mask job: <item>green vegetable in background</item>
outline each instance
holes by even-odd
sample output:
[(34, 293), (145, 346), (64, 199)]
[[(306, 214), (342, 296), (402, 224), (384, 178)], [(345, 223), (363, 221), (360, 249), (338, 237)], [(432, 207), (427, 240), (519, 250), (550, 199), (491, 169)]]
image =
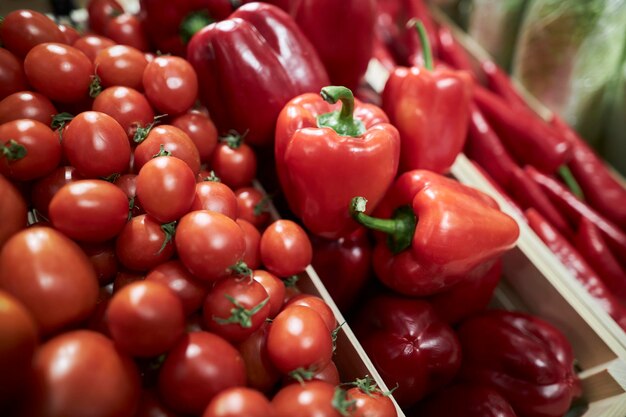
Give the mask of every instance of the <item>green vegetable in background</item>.
[(613, 93), (608, 114), (608, 121), (604, 133), (600, 147), (600, 151), (608, 162), (623, 175), (626, 176), (626, 44), (625, 47), (621, 65), (616, 75), (614, 82), (609, 87), (609, 92)]

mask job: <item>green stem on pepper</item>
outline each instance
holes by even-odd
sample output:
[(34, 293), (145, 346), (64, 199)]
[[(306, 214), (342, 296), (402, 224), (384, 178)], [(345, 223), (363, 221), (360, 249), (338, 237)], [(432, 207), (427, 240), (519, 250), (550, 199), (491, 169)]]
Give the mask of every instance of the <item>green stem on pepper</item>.
[(420, 41), (422, 47), (424, 63), (424, 67), (429, 70), (433, 71), (433, 63), (432, 52), (429, 40), (427, 34), (426, 30), (421, 20), (417, 19), (410, 19), (407, 23), (407, 27), (414, 27), (417, 31)]
[(563, 180), (572, 193), (581, 200), (584, 200), (584, 195), (582, 190), (580, 186), (573, 175), (571, 171), (567, 165), (560, 166), (558, 171), (560, 176)]
[(361, 135), (366, 131), (362, 121), (353, 118), (354, 106), (354, 97), (351, 90), (342, 86), (328, 86), (321, 89), (320, 94), (325, 101), (334, 104), (341, 100), (342, 106), (340, 111), (326, 113), (318, 116), (317, 121), (318, 127), (327, 127), (336, 131), (339, 135), (357, 137)]
[(194, 34), (215, 21), (209, 14), (206, 10), (201, 10), (189, 13), (182, 21), (179, 27), (179, 33), (182, 40), (184, 44), (187, 44)]

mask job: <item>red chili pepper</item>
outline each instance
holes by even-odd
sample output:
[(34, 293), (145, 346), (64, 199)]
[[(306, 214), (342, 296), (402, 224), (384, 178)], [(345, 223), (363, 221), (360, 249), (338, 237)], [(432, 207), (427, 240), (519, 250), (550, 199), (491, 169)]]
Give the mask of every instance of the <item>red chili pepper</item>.
[[(415, 169), (425, 169), (443, 173), (447, 171), (463, 148), (467, 134), (472, 87), (472, 82), (468, 73), (453, 70), (441, 69), (433, 70), (429, 46), (425, 43), (425, 67), (398, 67), (391, 74), (382, 93), (383, 107), (392, 122), (399, 130), (401, 139), (400, 173)], [(418, 22), (417, 27), (423, 41), (427, 42), (426, 31)]]
[(439, 58), (444, 62), (456, 69), (467, 71), (475, 80), (478, 79), (477, 75), (471, 60), (468, 54), (458, 42), (450, 29), (446, 26), (440, 25), (438, 30), (439, 46)]
[(260, 3), (251, 3), (241, 7), (226, 20), (209, 25), (193, 36), (188, 46), (188, 58), (198, 74), (200, 98), (208, 108), (212, 119), (222, 132), (234, 129), (239, 132), (249, 131), (246, 139), (250, 145), (268, 145), (272, 143), (276, 118), (284, 105), (295, 96), (307, 92), (317, 92), (328, 83), (327, 74), (313, 47), (290, 16), (276, 6)]
[(589, 293), (599, 304), (601, 308), (607, 312), (617, 323), (621, 327), (626, 330), (626, 307), (622, 306), (596, 273), (570, 243), (547, 221), (535, 210), (531, 208), (525, 212), (530, 226), (546, 245), (564, 265), (578, 282), (580, 282)]
[(528, 109), (528, 105), (525, 100), (516, 89), (508, 75), (496, 64), (493, 62), (488, 60), (481, 63), (481, 68), (486, 78), (489, 89), (507, 102), (511, 106), (518, 108)]
[(480, 385), (458, 383), (442, 389), (418, 406), (418, 411), (414, 416), (425, 417), (450, 417), (454, 416), (473, 417), (517, 417), (511, 406), (504, 397), (492, 388)]
[[(397, 130), (388, 121), (383, 111), (379, 107), (355, 101), (350, 90), (343, 87), (324, 87), (321, 95), (307, 94), (295, 98), (286, 105), (277, 120), (275, 150), (276, 167), (283, 191), (294, 214), (299, 217), (311, 233), (326, 238), (337, 238), (353, 232), (358, 226), (351, 218), (348, 210), (351, 198), (362, 193), (371, 201), (372, 210), (383, 197), (396, 175), (400, 150), (400, 142)], [(341, 100), (341, 110), (334, 104)]]
[(363, 199), (355, 198), (351, 207), (352, 214), (358, 222), (369, 228), (386, 233), (389, 237), (379, 239), (374, 251), (374, 268), (380, 280), (390, 288), (407, 295), (422, 296), (443, 292), (464, 280), (467, 274), (479, 265), (494, 259), (514, 246), (520, 231), (515, 221), (497, 208), (497, 204), (486, 194), (429, 171), (416, 170), (405, 173), (398, 178), (377, 209), (378, 219), (362, 213), (365, 209)]
[(580, 382), (574, 371), (574, 357), (571, 345), (565, 336), (557, 329), (550, 324), (536, 317), (523, 313), (498, 310), (488, 310), (464, 321), (458, 329), (457, 333), (463, 349), (463, 362), (460, 374), (460, 380), (469, 383), (493, 388), (501, 394), (513, 408), (516, 414), (522, 417), (561, 417), (567, 412), (573, 399), (581, 394)]

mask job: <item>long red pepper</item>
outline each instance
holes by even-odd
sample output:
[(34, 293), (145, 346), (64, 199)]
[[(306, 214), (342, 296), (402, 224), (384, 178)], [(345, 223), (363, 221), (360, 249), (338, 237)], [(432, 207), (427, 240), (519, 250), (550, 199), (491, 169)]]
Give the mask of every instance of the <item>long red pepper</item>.
[(462, 47), (458, 42), (451, 31), (447, 26), (441, 25), (438, 30), (439, 46), (439, 58), (449, 65), (458, 70), (464, 70), (471, 74), (474, 79), (478, 79), (476, 72), (467, 52)]
[(576, 280), (580, 282), (593, 298), (595, 298), (601, 306), (617, 323), (621, 328), (626, 330), (626, 309), (611, 292), (596, 273), (576, 250), (558, 231), (535, 210), (531, 208), (525, 212), (530, 226), (541, 239), (571, 273)]
[(516, 89), (508, 75), (496, 64), (493, 62), (488, 60), (481, 63), (481, 68), (485, 76), (489, 89), (504, 99), (512, 106), (524, 108), (529, 108), (525, 100)]

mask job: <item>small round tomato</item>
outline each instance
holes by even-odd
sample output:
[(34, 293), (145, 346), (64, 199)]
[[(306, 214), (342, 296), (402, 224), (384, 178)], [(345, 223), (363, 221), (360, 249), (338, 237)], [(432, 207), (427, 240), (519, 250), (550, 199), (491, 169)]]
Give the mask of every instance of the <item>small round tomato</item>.
[(171, 237), (162, 229), (161, 224), (149, 216), (145, 215), (140, 215), (130, 219), (119, 234), (116, 241), (116, 255), (121, 264), (130, 269), (136, 271), (146, 271), (168, 260), (174, 254), (174, 245), (171, 241)]
[(146, 281), (151, 281), (163, 284), (170, 288), (180, 299), (186, 316), (188, 316), (200, 309), (208, 291), (207, 286), (197, 280), (189, 272), (179, 260), (173, 260), (161, 264), (154, 268), (146, 276)]
[(166, 286), (160, 283), (145, 280), (129, 284), (113, 295), (108, 307), (106, 314), (109, 329), (116, 346), (133, 356), (144, 357), (150, 357), (159, 355), (169, 350), (184, 333), (185, 322), (182, 304), (176, 295)]
[(123, 13), (109, 20), (105, 28), (105, 35), (118, 44), (130, 46), (141, 51), (148, 51), (149, 47), (148, 40), (141, 27), (141, 23), (137, 17), (131, 14)]
[(269, 358), (267, 350), (267, 336), (269, 329), (269, 324), (266, 320), (259, 329), (242, 342), (236, 345), (245, 363), (245, 367), (247, 376), (247, 386), (268, 394), (275, 388), (281, 376), (277, 369), (274, 366)]
[(129, 139), (133, 139), (137, 128), (146, 126), (154, 120), (154, 113), (145, 96), (136, 90), (127, 87), (119, 86), (104, 89), (96, 98), (93, 103), (92, 110), (107, 114), (117, 121), (125, 131)]
[(198, 83), (195, 71), (189, 62), (182, 58), (174, 56), (158, 56), (146, 66), (143, 76), (143, 84), (145, 93), (151, 103), (159, 111), (171, 115), (176, 115), (187, 111), (193, 104), (196, 99), (198, 88)]
[(253, 279), (260, 284), (261, 284), (270, 298), (269, 303), (270, 309), (268, 317), (273, 318), (282, 309), (285, 296), (285, 286), (282, 280), (267, 271), (257, 269), (253, 271)]
[(187, 269), (198, 278), (204, 281), (216, 281), (229, 275), (231, 267), (241, 261), (245, 252), (245, 240), (243, 232), (236, 222), (223, 214), (204, 210), (199, 210), (188, 213), (180, 220), (177, 227), (175, 243), (179, 257)]
[(56, 193), (65, 185), (75, 181), (83, 179), (81, 175), (77, 173), (75, 168), (71, 166), (62, 166), (57, 168), (47, 175), (38, 180), (33, 186), (31, 190), (31, 200), (33, 207), (43, 215), (48, 217), (48, 211), (50, 202)]
[(48, 42), (65, 43), (65, 37), (54, 21), (41, 13), (31, 10), (20, 9), (11, 12), (4, 17), (0, 30), (0, 37), (4, 47), (22, 59), (32, 48), (39, 44)]
[(73, 45), (73, 47), (81, 51), (89, 58), (91, 62), (94, 62), (99, 53), (107, 48), (117, 45), (114, 41), (106, 37), (92, 34), (86, 35), (77, 40)]
[(42, 177), (53, 171), (58, 165), (61, 159), (61, 146), (55, 134), (49, 127), (38, 121), (25, 119), (19, 119), (0, 125), (0, 173), (16, 180), (26, 181)]
[(136, 141), (141, 141), (134, 151), (134, 166), (136, 170), (140, 170), (143, 166), (159, 152), (161, 146), (174, 157), (181, 159), (189, 166), (195, 175), (200, 171), (200, 159), (198, 151), (193, 142), (186, 133), (176, 127), (169, 125), (161, 125), (151, 128), (145, 139), (136, 137)]
[(2, 220), (0, 223), (0, 249), (8, 239), (15, 234), (26, 227), (27, 223), (27, 213), (28, 209), (25, 201), (18, 189), (9, 181), (4, 177), (0, 175), (0, 194), (2, 197), (0, 200), (0, 217)]
[(22, 62), (16, 56), (6, 49), (0, 48), (0, 100), (14, 93), (28, 89), (28, 83), (23, 68)]
[(99, 52), (94, 62), (96, 73), (100, 78), (101, 82), (104, 87), (117, 86), (124, 86), (138, 90), (143, 88), (142, 83), (143, 73), (148, 62), (143, 53), (139, 50), (130, 46), (124, 45), (114, 45)]
[(244, 387), (233, 387), (225, 390), (216, 395), (209, 404), (201, 417), (239, 417), (243, 416), (250, 417), (274, 417), (273, 410), (269, 401), (263, 394), (256, 390)]
[(244, 187), (236, 190), (235, 194), (237, 198), (239, 217), (246, 220), (252, 224), (258, 229), (263, 229), (270, 222), (269, 203), (269, 196), (264, 195), (260, 190), (252, 187)]
[(158, 388), (160, 396), (166, 404), (176, 411), (187, 414), (200, 415), (215, 395), (227, 388), (246, 385), (246, 373), (243, 359), (235, 348), (223, 338), (208, 332), (199, 331), (187, 334), (181, 338), (168, 354), (161, 368), (158, 380)]
[(227, 216), (234, 220), (237, 218), (238, 207), (235, 195), (231, 188), (221, 182), (212, 180), (198, 182), (195, 187), (195, 196), (192, 204), (190, 210), (206, 210), (218, 212)]
[(33, 360), (34, 388), (31, 399), (34, 411), (33, 415), (44, 417), (62, 416), (67, 417), (133, 417), (138, 404), (140, 393), (140, 378), (136, 367), (129, 357), (117, 351), (112, 341), (98, 332), (79, 330), (62, 334), (48, 341), (38, 349)]
[(256, 155), (250, 146), (242, 142), (242, 139), (230, 139), (236, 136), (229, 135), (227, 140), (217, 145), (212, 155), (210, 165), (215, 172), (217, 176), (221, 178), (223, 182), (234, 189), (250, 185), (253, 179), (256, 177), (257, 165)]
[(185, 132), (195, 144), (197, 148), (202, 162), (209, 162), (212, 154), (217, 144), (218, 137), (216, 127), (209, 117), (196, 111), (192, 111), (178, 116), (171, 121), (172, 125), (177, 127)]
[(89, 58), (79, 50), (71, 46), (58, 43), (43, 43), (32, 48), (25, 57), (24, 64), (24, 69), (29, 82), (34, 88), (51, 99), (63, 103), (76, 103), (88, 98), (89, 89), (93, 72), (93, 65)]
[(284, 387), (271, 399), (275, 417), (290, 417), (294, 416), (305, 417), (340, 417), (347, 414), (348, 409), (341, 412), (333, 406), (337, 403), (334, 401), (336, 386), (323, 381), (312, 381), (299, 384), (291, 384)]
[(252, 224), (243, 219), (237, 219), (236, 222), (241, 228), (243, 230), (246, 244), (246, 251), (243, 260), (249, 268), (254, 269), (259, 268), (261, 264), (260, 257), (260, 244), (261, 234)]
[(43, 95), (35, 92), (25, 91), (21, 91), (10, 95), (4, 98), (0, 103), (0, 124), (19, 119), (30, 119), (38, 121), (48, 126), (52, 121), (53, 116), (57, 114), (57, 110), (49, 99)]
[(134, 217), (145, 213), (141, 207), (137, 198), (136, 197), (136, 174), (124, 174), (115, 179), (114, 184), (122, 190), (126, 195), (129, 201), (129, 208), (131, 212), (132, 217)]
[(397, 411), (391, 399), (388, 395), (385, 395), (378, 390), (371, 392), (366, 392), (358, 387), (352, 387), (347, 392), (348, 400), (355, 401), (354, 410), (351, 415), (355, 417), (397, 417)]
[(90, 315), (95, 306), (98, 293), (98, 282), (92, 266), (86, 256), (76, 244), (56, 230), (46, 227), (33, 227), (19, 232), (6, 242), (0, 253), (0, 287), (17, 297), (30, 311), (44, 334), (49, 334), (69, 325), (80, 323)]
[(312, 380), (322, 381), (326, 382), (335, 386), (340, 384), (340, 379), (339, 372), (334, 362), (332, 360), (327, 366), (315, 372), (296, 373), (296, 375), (283, 376), (282, 386), (283, 385), (291, 384), (299, 381), (297, 378), (304, 381), (314, 381)]
[(268, 226), (261, 236), (260, 247), (261, 261), (269, 271), (280, 277), (286, 277), (303, 272), (310, 263), (312, 259), (312, 245), (306, 233), (299, 225), (292, 221), (288, 220), (278, 220)]
[(331, 333), (321, 316), (314, 310), (308, 307), (296, 305), (284, 309), (275, 318), (270, 327), (267, 343), (269, 357), (278, 370), (285, 374), (301, 369), (312, 371), (322, 370), (332, 360), (333, 348)]
[(337, 321), (332, 310), (322, 298), (309, 294), (299, 294), (290, 299), (285, 308), (295, 305), (305, 306), (310, 308), (317, 312), (324, 321), (327, 327), (330, 332), (334, 331), (337, 327)]
[(63, 134), (63, 150), (67, 158), (80, 174), (88, 178), (107, 177), (113, 174), (127, 172), (130, 161), (130, 145), (125, 131), (115, 119), (104, 113), (93, 111), (88, 111), (79, 114), (67, 125)]
[(173, 156), (159, 156), (148, 161), (140, 170), (136, 180), (137, 194), (142, 207), (145, 211), (157, 220), (163, 223), (167, 223), (177, 220), (189, 211), (195, 195), (195, 176), (193, 172), (185, 162)]
[(73, 45), (81, 36), (77, 29), (67, 24), (58, 24), (58, 27), (63, 34), (64, 38), (64, 43), (68, 45)]
[(113, 18), (124, 13), (123, 7), (115, 0), (90, 0), (87, 5), (89, 28), (93, 31), (100, 34), (104, 33), (106, 27), (109, 21)]
[(117, 259), (115, 255), (115, 250), (113, 242), (105, 242), (103, 243), (98, 243), (82, 244), (81, 247), (89, 259), (95, 270), (99, 283), (101, 287), (112, 283), (116, 276), (118, 270)]

